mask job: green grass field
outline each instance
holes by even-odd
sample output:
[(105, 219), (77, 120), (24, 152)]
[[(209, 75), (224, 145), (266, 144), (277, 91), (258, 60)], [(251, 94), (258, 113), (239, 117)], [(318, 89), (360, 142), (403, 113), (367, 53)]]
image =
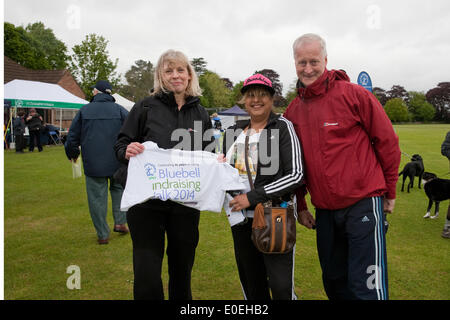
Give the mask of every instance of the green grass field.
[[(96, 241), (96, 234), (89, 215), (83, 178), (73, 180), (71, 165), (65, 156), (62, 146), (45, 147), (44, 152), (19, 154), (5, 150), (4, 162), (4, 299), (133, 299), (132, 243), (129, 235), (112, 234), (108, 245), (99, 246)], [(415, 185), (410, 194), (400, 192), (401, 182), (397, 186), (398, 193), (395, 212), (388, 216), (390, 225), (387, 237), (390, 298), (399, 300), (412, 299), (448, 299), (450, 295), (450, 240), (441, 237), (448, 201), (442, 202), (439, 219), (423, 220), (428, 202), (423, 190)], [(200, 221), (200, 239), (192, 279), (193, 299), (243, 299), (235, 265), (231, 233), (225, 214), (203, 212)], [(440, 153), (440, 146), (450, 125), (398, 125), (395, 129), (400, 138), (401, 150), (410, 155), (417, 153), (422, 155), (426, 170), (442, 176), (449, 171), (449, 163)], [(295, 278), (296, 292), (300, 299), (326, 299), (321, 280), (321, 272), (316, 251), (315, 232), (298, 225), (295, 267)], [(81, 289), (68, 290), (65, 282), (72, 275), (66, 272), (70, 265), (79, 266), (81, 274)], [(167, 265), (163, 270), (163, 279), (167, 287)], [(403, 155), (400, 169), (410, 160)], [(112, 227), (112, 216), (110, 212), (108, 218)]]

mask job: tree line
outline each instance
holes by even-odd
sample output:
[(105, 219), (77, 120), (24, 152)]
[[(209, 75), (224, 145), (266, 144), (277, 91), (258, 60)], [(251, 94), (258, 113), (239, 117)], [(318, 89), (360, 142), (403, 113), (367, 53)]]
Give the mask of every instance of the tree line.
[[(139, 59), (124, 73), (124, 82), (116, 71), (119, 60), (110, 58), (107, 48), (109, 41), (99, 34), (88, 34), (83, 41), (72, 48), (70, 53), (64, 42), (56, 38), (52, 29), (48, 28), (40, 21), (23, 27), (4, 22), (4, 49), (5, 55), (25, 67), (32, 69), (42, 69), (46, 70), (69, 69), (89, 100), (92, 96), (91, 87), (99, 79), (107, 79), (119, 94), (135, 102), (149, 95), (154, 83), (154, 65), (149, 61)], [(450, 122), (450, 82), (441, 82), (436, 87), (424, 92), (407, 91), (404, 87), (397, 85), (388, 90), (377, 87), (373, 87), (373, 93), (384, 107), (388, 116), (393, 122), (406, 121), (437, 121)], [(217, 110), (231, 107), (236, 104), (241, 98), (240, 90), (243, 85), (243, 81), (233, 84), (229, 78), (225, 78), (207, 68), (207, 62), (202, 56), (190, 60), (199, 77), (199, 82), (202, 89), (201, 104), (207, 108)], [(283, 85), (280, 81), (278, 73), (271, 69), (263, 69), (253, 72), (262, 74), (271, 79), (275, 91), (274, 104), (278, 111), (282, 112), (295, 97), (297, 92), (295, 83), (291, 84), (287, 93), (283, 95)]]

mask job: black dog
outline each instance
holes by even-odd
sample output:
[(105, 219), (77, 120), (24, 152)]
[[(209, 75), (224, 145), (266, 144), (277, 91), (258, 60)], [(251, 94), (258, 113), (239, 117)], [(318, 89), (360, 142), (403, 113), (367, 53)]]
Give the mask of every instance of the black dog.
[[(423, 173), (424, 187), (425, 192), (429, 199), (429, 203), (426, 214), (423, 218), (430, 218), (434, 219), (438, 217), (439, 213), (439, 203), (445, 200), (450, 199), (450, 180), (437, 178), (435, 174), (427, 172)], [(430, 216), (430, 212), (433, 204), (435, 201), (435, 212), (434, 216)]]
[(406, 178), (409, 177), (410, 181), (407, 188), (407, 192), (409, 193), (410, 188), (413, 188), (414, 177), (417, 176), (419, 177), (419, 181), (418, 186), (419, 190), (421, 188), (421, 184), (422, 176), (424, 172), (424, 168), (423, 161), (421, 156), (417, 154), (414, 154), (411, 159), (411, 162), (407, 163), (403, 169), (399, 174), (399, 176), (403, 174), (403, 181), (401, 190), (403, 193)]

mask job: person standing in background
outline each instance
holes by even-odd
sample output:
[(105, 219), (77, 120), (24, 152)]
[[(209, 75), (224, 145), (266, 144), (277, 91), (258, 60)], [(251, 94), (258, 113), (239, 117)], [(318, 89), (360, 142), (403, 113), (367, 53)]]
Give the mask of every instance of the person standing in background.
[(13, 128), (15, 140), (15, 145), (16, 153), (24, 153), (23, 150), (25, 146), (25, 142), (24, 135), (26, 126), (25, 124), (24, 115), (25, 115), (24, 111), (18, 111), (17, 116), (14, 120), (13, 124)]
[(109, 82), (100, 79), (92, 88), (94, 95), (90, 103), (80, 109), (73, 120), (65, 144), (66, 157), (75, 162), (80, 154), (80, 145), (86, 182), (86, 188), (90, 214), (97, 233), (99, 244), (108, 244), (110, 231), (107, 221), (108, 189), (108, 181), (111, 197), (114, 222), (114, 232), (125, 234), (129, 231), (126, 225), (126, 213), (120, 210), (120, 203), (123, 191), (123, 186), (112, 177), (119, 167), (119, 163), (115, 156), (114, 147), (118, 134), (128, 114), (127, 110), (120, 105), (115, 103), (115, 99), (111, 94), (112, 88)]
[(34, 151), (35, 143), (39, 151), (40, 152), (44, 151), (41, 143), (40, 136), (43, 126), (43, 118), (37, 113), (35, 108), (31, 108), (28, 116), (25, 121), (28, 127), (29, 131), (29, 151), (32, 152)]
[[(450, 164), (450, 131), (448, 132), (447, 132), (446, 136), (441, 146), (441, 154), (446, 157), (447, 157), (449, 161), (449, 166)], [(442, 237), (446, 238), (450, 238), (450, 205), (449, 203), (446, 219), (442, 233)]]

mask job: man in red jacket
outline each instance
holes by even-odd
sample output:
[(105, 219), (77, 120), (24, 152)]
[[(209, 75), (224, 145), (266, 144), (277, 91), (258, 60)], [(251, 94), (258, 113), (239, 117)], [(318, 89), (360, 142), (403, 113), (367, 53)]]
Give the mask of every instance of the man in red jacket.
[[(326, 69), (327, 57), (325, 41), (316, 34), (306, 34), (297, 39), (293, 44), (295, 65), (298, 78), (298, 95), (287, 108), (284, 116), (292, 122), (303, 147), (303, 152), (306, 170), (306, 187), (297, 192), (299, 222), (308, 228), (317, 228), (317, 243), (325, 290), (330, 299), (388, 299), (387, 272), (384, 213), (390, 213), (394, 209), (400, 157), (398, 138), (383, 108), (373, 94), (362, 87), (351, 83), (344, 71)], [(308, 190), (312, 203), (316, 208), (316, 220), (309, 211), (304, 198)]]

